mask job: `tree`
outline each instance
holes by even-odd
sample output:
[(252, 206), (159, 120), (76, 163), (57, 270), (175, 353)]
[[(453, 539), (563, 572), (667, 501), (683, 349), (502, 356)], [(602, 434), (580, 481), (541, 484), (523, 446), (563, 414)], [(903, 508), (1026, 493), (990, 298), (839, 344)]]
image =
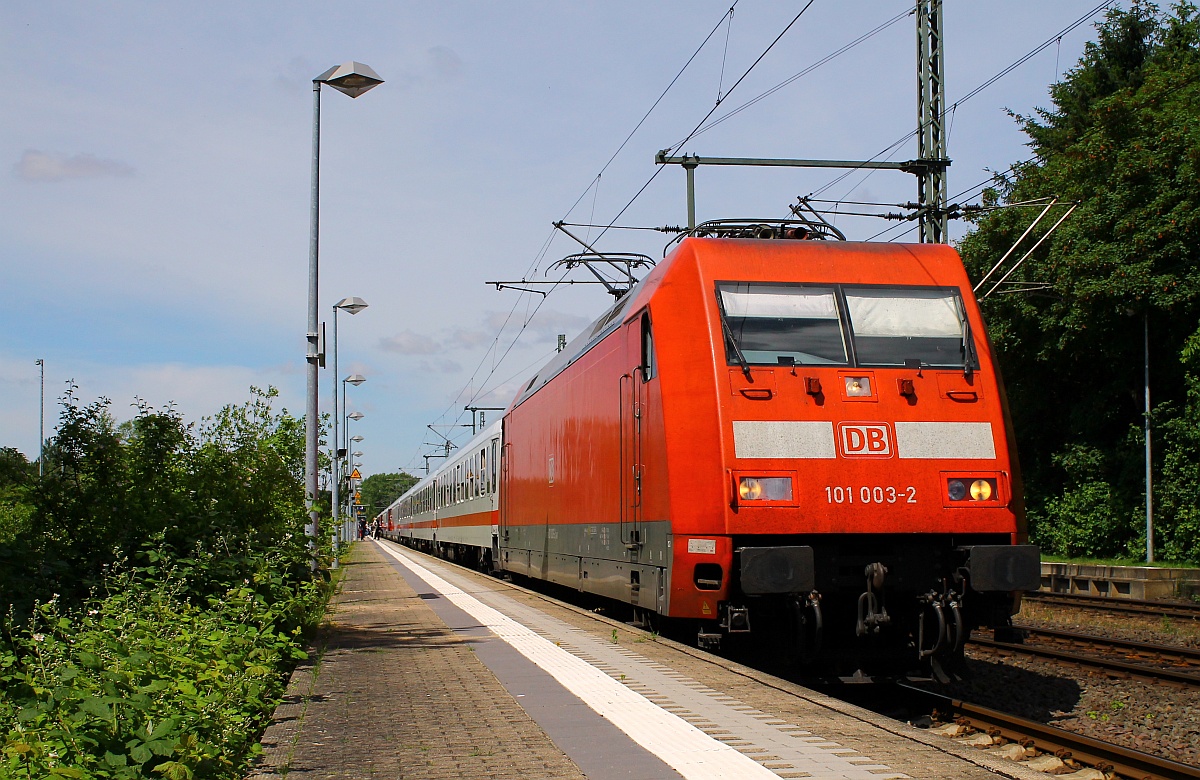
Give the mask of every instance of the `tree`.
[[(185, 557), (210, 544), (219, 546), (224, 556), (232, 561), (239, 549), (263, 540), (278, 540), (300, 535), (305, 516), (303, 485), (303, 421), (271, 407), (278, 391), (251, 388), (252, 399), (244, 404), (227, 406), (194, 430), (171, 406), (159, 411), (137, 399), (134, 418), (118, 425), (105, 398), (83, 404), (72, 385), (64, 395), (57, 433), (46, 448), (46, 476), (0, 488), (0, 528), (14, 526), (14, 533), (0, 533), (0, 611), (12, 606), (21, 614), (35, 602), (59, 594), (67, 604), (82, 601), (114, 562), (135, 558), (148, 542), (155, 539), (165, 552)], [(0, 463), (0, 482), (20, 470), (20, 462), (6, 449)]]
[(419, 478), (405, 472), (397, 473), (374, 474), (366, 478), (361, 485), (362, 504), (366, 507), (367, 517), (373, 517), (381, 512), (418, 482)]
[[(994, 294), (982, 303), (1007, 383), (1027, 489), (1034, 538), (1055, 552), (1109, 555), (1141, 549), (1142, 462), (1142, 325), (1147, 320), (1151, 331), (1151, 374), (1156, 404), (1153, 421), (1165, 431), (1200, 400), (1189, 394), (1183, 353), (1200, 319), (1200, 129), (1200, 30), (1192, 4), (1180, 3), (1165, 14), (1149, 3), (1136, 2), (1127, 10), (1110, 10), (1076, 67), (1050, 89), (1054, 108), (1017, 118), (1036, 155), (985, 194), (985, 205), (1016, 204), (1051, 195), (1080, 203), (1073, 215), (1012, 278), (1026, 286), (1047, 285), (1038, 293)], [(1013, 244), (1033, 219), (1029, 208), (999, 208), (982, 218), (960, 246), (969, 271), (976, 280)], [(1157, 522), (1169, 535), (1178, 507), (1168, 501)], [(1184, 502), (1200, 502), (1200, 490), (1193, 482)], [(1179, 459), (1165, 448), (1156, 465)], [(1187, 446), (1178, 435), (1164, 442), (1175, 448)], [(1047, 219), (1028, 242), (1046, 232)], [(1077, 533), (1063, 533), (1074, 522)]]
[(36, 466), (28, 462), (23, 453), (13, 448), (5, 447), (0, 449), (0, 544), (12, 541), (20, 534), (27, 532), (32, 521), (33, 509), (28, 497), (29, 487), (36, 477)]

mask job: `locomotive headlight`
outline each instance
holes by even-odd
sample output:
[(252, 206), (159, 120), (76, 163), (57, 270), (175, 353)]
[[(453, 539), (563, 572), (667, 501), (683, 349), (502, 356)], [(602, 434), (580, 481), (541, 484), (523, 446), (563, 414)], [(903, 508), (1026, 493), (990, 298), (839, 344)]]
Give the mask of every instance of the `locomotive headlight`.
[(791, 501), (793, 496), (792, 481), (790, 477), (751, 477), (741, 476), (738, 481), (738, 495), (741, 501)]
[(870, 397), (872, 394), (870, 377), (864, 376), (848, 376), (843, 377), (845, 385), (845, 392), (847, 397)]
[(746, 477), (742, 477), (739, 482), (739, 495), (742, 500), (757, 500), (761, 499), (763, 491), (762, 483), (758, 479)]
[(946, 483), (946, 495), (951, 502), (991, 502), (996, 500), (998, 496), (996, 478), (990, 478), (967, 476), (949, 478)]
[(993, 488), (989, 480), (979, 479), (972, 482), (970, 489), (972, 499), (978, 501), (985, 501), (990, 500), (993, 495)]

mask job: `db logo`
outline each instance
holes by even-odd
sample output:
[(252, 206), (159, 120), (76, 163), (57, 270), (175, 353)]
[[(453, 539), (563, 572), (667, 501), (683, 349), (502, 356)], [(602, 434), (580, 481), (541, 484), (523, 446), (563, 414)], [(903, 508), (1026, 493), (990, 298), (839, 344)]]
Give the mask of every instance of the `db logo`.
[(840, 448), (844, 457), (877, 457), (884, 458), (893, 456), (892, 437), (889, 426), (885, 423), (840, 423), (838, 427)]

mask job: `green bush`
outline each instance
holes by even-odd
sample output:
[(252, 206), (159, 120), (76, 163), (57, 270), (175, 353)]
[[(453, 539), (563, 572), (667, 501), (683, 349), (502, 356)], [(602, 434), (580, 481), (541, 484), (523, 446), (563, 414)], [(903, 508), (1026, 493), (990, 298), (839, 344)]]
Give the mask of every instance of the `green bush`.
[(155, 410), (138, 401), (134, 419), (117, 424), (105, 399), (81, 404), (72, 386), (65, 395), (57, 434), (46, 449), (46, 476), (37, 479), (22, 458), (5, 449), (0, 460), (0, 616), (6, 615), (0, 636), (0, 778), (240, 778), (308, 636), (321, 616), (328, 593), (328, 580), (314, 574), (303, 527), (307, 520), (303, 499), (303, 421), (271, 407), (277, 392), (253, 389), (250, 402), (225, 408), (196, 427), (185, 423), (173, 409)]
[(146, 566), (113, 574), (105, 582), (109, 592), (75, 615), (64, 611), (56, 599), (40, 606), (24, 631), (10, 632), (12, 644), (0, 650), (0, 733), (4, 734), (3, 776), (38, 778), (217, 778), (238, 776), (286, 683), (286, 672), (304, 655), (299, 646), (303, 632), (319, 614), (325, 597), (319, 580), (286, 583), (274, 570), (289, 567), (287, 558), (306, 557), (301, 546), (296, 550), (237, 557), (247, 577), (197, 605), (195, 591), (212, 588), (198, 574), (217, 558), (210, 551), (190, 560), (171, 561), (149, 550)]

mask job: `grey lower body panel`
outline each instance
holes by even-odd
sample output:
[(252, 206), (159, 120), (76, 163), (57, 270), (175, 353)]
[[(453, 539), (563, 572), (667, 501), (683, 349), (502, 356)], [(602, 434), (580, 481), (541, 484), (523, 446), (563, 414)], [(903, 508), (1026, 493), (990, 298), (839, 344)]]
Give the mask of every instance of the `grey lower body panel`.
[(544, 580), (661, 613), (668, 610), (670, 559), (670, 525), (668, 521), (637, 523), (639, 545), (626, 544), (632, 527), (618, 523), (600, 523), (545, 526), (510, 526), (502, 532), (499, 567), (510, 572)]

